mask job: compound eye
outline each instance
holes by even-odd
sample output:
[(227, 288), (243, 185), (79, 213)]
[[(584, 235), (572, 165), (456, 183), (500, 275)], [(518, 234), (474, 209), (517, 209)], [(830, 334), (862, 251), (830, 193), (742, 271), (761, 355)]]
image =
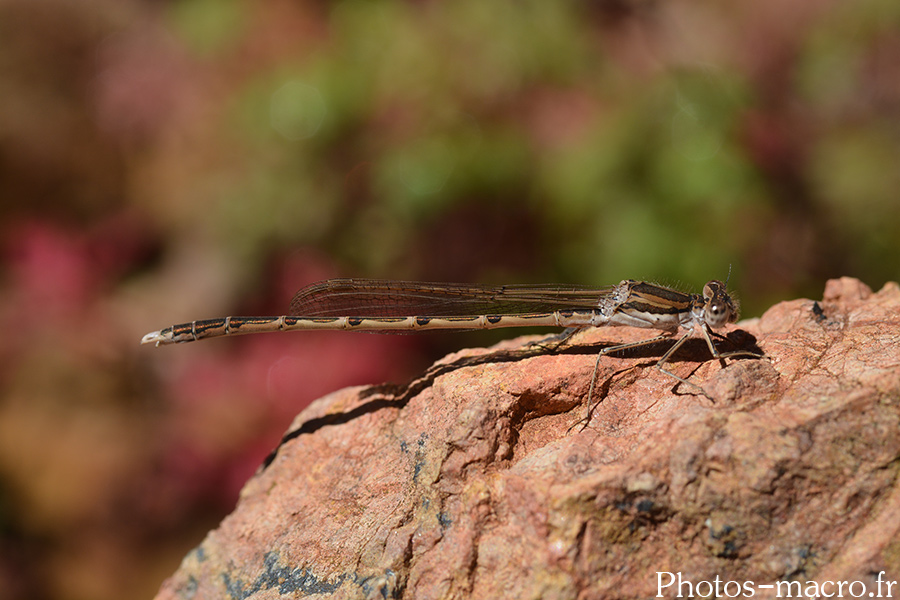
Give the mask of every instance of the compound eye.
[(720, 324), (725, 321), (726, 321), (729, 315), (729, 311), (725, 305), (718, 303), (712, 303), (709, 307), (709, 319), (711, 323)]

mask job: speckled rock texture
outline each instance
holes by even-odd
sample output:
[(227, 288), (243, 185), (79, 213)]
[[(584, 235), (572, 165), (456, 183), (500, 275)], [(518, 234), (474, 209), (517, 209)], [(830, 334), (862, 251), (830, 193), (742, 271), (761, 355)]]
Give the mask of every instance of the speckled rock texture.
[(712, 401), (653, 368), (664, 347), (600, 359), (590, 423), (581, 427), (597, 349), (607, 343), (647, 338), (648, 332), (626, 328), (584, 331), (555, 353), (517, 338), (489, 349), (470, 349), (448, 356), (406, 387), (348, 388), (323, 397), (299, 415), (277, 450), (245, 487), (235, 511), (192, 552), (159, 592), (158, 599), (331, 598), (655, 598), (662, 572), (679, 573), (684, 580), (749, 582), (855, 580), (874, 587), (878, 572), (886, 580), (900, 580), (900, 289), (892, 282), (875, 294), (858, 280), (829, 280), (822, 301), (801, 299), (777, 304), (761, 317), (730, 328), (720, 348), (761, 348), (766, 358), (711, 360), (703, 340), (691, 340), (675, 357), (669, 368), (705, 388)]

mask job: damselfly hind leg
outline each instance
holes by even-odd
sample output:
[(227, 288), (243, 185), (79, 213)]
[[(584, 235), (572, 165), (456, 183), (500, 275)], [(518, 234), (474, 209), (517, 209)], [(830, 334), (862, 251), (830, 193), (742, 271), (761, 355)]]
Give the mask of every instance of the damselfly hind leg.
[[(665, 334), (644, 340), (616, 345), (604, 348), (598, 352), (593, 369), (586, 402), (586, 410), (585, 417), (571, 426), (568, 431), (570, 431), (580, 424), (582, 425), (582, 430), (587, 427), (590, 420), (590, 416), (593, 406), (593, 395), (596, 388), (597, 379), (599, 368), (601, 358), (605, 355), (653, 344), (662, 341), (671, 339), (671, 335)], [(681, 340), (676, 345), (680, 345)]]
[(600, 360), (604, 353), (600, 351), (597, 355), (592, 372), (586, 403), (587, 409), (584, 417), (569, 427), (566, 433), (570, 433), (573, 429), (579, 425), (581, 425), (581, 431), (583, 431), (587, 426), (589, 422), (592, 408), (592, 399), (596, 383)]
[(577, 333), (583, 330), (585, 327), (569, 327), (562, 331), (548, 336), (540, 340), (529, 342), (526, 346), (540, 348), (549, 352), (554, 353), (567, 344), (568, 341)]
[[(623, 351), (663, 341), (672, 339), (671, 335), (661, 335), (642, 341), (617, 345), (602, 349), (598, 354), (593, 369), (586, 402), (587, 408), (584, 418), (572, 425), (568, 431), (580, 425), (582, 430), (587, 427), (593, 407), (592, 399), (596, 386), (601, 356), (616, 352)], [(704, 388), (666, 369), (665, 365), (674, 354), (692, 335), (694, 331), (689, 331), (676, 340), (657, 362), (655, 366), (660, 372), (691, 388), (711, 401), (715, 400)], [(747, 350), (739, 350), (724, 352), (719, 351), (712, 340), (712, 336), (728, 339), (704, 326), (701, 330), (709, 348), (713, 358), (717, 360), (734, 357), (745, 357), (762, 358), (762, 354)]]

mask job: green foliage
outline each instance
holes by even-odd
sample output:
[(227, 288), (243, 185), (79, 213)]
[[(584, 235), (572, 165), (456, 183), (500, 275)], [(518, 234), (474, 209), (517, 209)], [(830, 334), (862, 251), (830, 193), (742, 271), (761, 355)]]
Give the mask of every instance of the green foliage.
[(173, 28), (196, 54), (203, 56), (213, 55), (234, 42), (242, 31), (241, 25), (246, 16), (246, 4), (238, 0), (179, 0), (168, 5), (168, 16)]
[[(638, 69), (615, 53), (633, 52), (617, 22), (578, 3), (464, 1), (432, 4), (344, 1), (327, 7), (321, 40), (303, 46), (316, 49), (282, 56), (235, 88), (225, 125), (241, 158), (217, 214), (221, 236), (249, 260), (258, 260), (271, 246), (323, 248), (353, 274), (430, 277), (415, 266), (421, 264), (422, 242), (470, 217), (470, 206), (481, 206), (485, 214), (505, 213), (531, 240), (536, 261), (521, 274), (506, 268), (514, 278), (609, 283), (628, 276), (684, 281), (692, 288), (733, 266), (738, 284), (746, 263), (767, 256), (787, 258), (778, 268), (793, 271), (797, 283), (816, 280), (807, 270), (836, 276), (827, 262), (834, 241), (860, 251), (860, 257), (843, 265), (861, 269), (898, 248), (883, 226), (896, 205), (896, 119), (872, 105), (849, 122), (877, 39), (888, 37), (897, 11), (879, 1), (841, 9), (810, 26), (793, 72), (785, 80), (810, 110), (777, 101), (745, 71), (722, 62), (667, 61), (662, 54), (653, 56), (653, 68)], [(460, 248), (436, 259), (445, 264), (469, 264), (479, 256), (486, 274), (521, 260), (497, 247), (484, 254), (485, 239), (507, 239), (501, 225), (487, 231), (471, 221), (456, 232)], [(817, 212), (809, 255), (800, 256), (768, 234), (801, 217), (804, 210)], [(212, 4), (194, 0), (173, 11), (189, 39), (201, 38), (199, 23)], [(235, 9), (228, 3), (211, 23), (231, 22)], [(768, 275), (759, 269), (751, 279), (768, 286)]]

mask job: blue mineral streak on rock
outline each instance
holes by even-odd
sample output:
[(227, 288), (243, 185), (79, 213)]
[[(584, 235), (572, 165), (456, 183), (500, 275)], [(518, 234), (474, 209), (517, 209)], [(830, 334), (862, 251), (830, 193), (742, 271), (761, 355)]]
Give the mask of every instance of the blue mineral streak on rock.
[(277, 589), (279, 594), (305, 595), (310, 594), (329, 594), (334, 592), (346, 581), (351, 581), (367, 594), (375, 590), (384, 598), (396, 598), (402, 591), (402, 587), (398, 587), (396, 575), (390, 568), (381, 575), (364, 577), (354, 573), (344, 573), (325, 581), (321, 580), (309, 568), (291, 567), (280, 563), (280, 556), (278, 552), (268, 552), (263, 559), (264, 571), (251, 584), (240, 578), (233, 579), (229, 573), (222, 573), (222, 579), (229, 597), (234, 600), (244, 600), (263, 590)]

